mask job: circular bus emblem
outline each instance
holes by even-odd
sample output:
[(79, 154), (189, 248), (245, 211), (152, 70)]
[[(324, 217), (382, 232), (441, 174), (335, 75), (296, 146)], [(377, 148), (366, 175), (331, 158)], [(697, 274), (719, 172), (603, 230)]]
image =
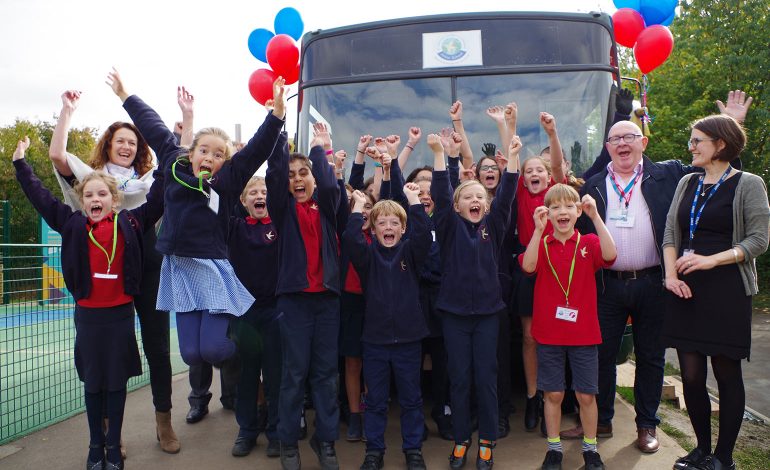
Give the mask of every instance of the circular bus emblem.
[(459, 37), (453, 36), (449, 36), (441, 40), (440, 45), (441, 50), (437, 53), (439, 57), (447, 61), (456, 61), (465, 56), (467, 52), (464, 48), (463, 42)]

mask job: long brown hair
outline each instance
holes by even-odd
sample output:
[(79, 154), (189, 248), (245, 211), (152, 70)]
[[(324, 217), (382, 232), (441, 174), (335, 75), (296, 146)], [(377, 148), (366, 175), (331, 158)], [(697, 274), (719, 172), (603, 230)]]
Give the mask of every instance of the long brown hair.
[(133, 132), (137, 138), (137, 147), (136, 156), (132, 165), (135, 170), (139, 175), (143, 175), (153, 169), (152, 155), (148, 144), (137, 128), (131, 123), (117, 121), (110, 125), (101, 136), (95, 147), (88, 165), (95, 169), (102, 169), (109, 160), (112, 141), (115, 133), (120, 129), (127, 129)]

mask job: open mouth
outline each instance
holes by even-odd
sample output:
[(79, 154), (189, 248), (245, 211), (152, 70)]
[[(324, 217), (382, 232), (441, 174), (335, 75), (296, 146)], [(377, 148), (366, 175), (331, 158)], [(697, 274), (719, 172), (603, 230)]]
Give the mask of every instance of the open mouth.
[(470, 211), (470, 215), (472, 219), (480, 218), (481, 214), (481, 207), (479, 206), (471, 206)]
[(294, 194), (295, 198), (299, 198), (304, 197), (306, 193), (305, 186), (303, 185), (299, 185), (294, 187)]
[(570, 217), (560, 217), (556, 219), (557, 225), (561, 228), (565, 228), (569, 225), (570, 221)]
[(96, 204), (91, 206), (90, 211), (90, 215), (92, 219), (100, 217), (103, 211), (103, 207), (98, 204)]
[(542, 188), (540, 188), (542, 182), (539, 177), (535, 177), (530, 180), (530, 186), (533, 191), (538, 191)]
[(621, 158), (625, 158), (629, 156), (630, 156), (631, 152), (630, 150), (621, 150), (623, 151), (619, 151), (618, 154)]
[(199, 174), (206, 172), (207, 172), (210, 176), (212, 172), (212, 168), (206, 165), (201, 165), (199, 168)]
[(368, 220), (368, 216), (366, 214), (362, 213), (362, 217), (364, 222), (367, 222)]
[(266, 202), (262, 201), (259, 201), (255, 202), (253, 207), (258, 211), (261, 211), (266, 209)]
[(385, 244), (391, 244), (395, 243), (395, 235), (393, 234), (384, 234), (383, 237)]

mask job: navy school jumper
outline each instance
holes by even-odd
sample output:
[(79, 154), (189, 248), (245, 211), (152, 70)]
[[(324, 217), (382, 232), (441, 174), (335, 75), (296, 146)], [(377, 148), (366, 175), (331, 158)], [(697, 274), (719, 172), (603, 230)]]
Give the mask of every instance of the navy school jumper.
[[(281, 253), (282, 261), (279, 267), (276, 295), (301, 292), (309, 286), (307, 278), (307, 261), (305, 247), (300, 229), (296, 211), (296, 201), (289, 190), (289, 158), (288, 147), (284, 147), (283, 151), (272, 153), (268, 159), (268, 166), (266, 176), (268, 211), (281, 236)], [(321, 258), (323, 269), (323, 287), (337, 295), (340, 294), (340, 273), (336, 222), (340, 195), (340, 189), (333, 167), (328, 163), (322, 146), (316, 146), (311, 149), (309, 157), (312, 164), (312, 173), (316, 182), (316, 192), (312, 197), (319, 207), (322, 230), (321, 251)]]
[(431, 188), (431, 193), (435, 203), (435, 208), (433, 217), (441, 250), (442, 278), (437, 305), (440, 310), (459, 315), (483, 315), (496, 313), (506, 308), (501, 296), (497, 271), (501, 245), (510, 221), (511, 208), (515, 197), (519, 174), (504, 172), (495, 198), (489, 211), (477, 225), (462, 218), (454, 210), (448, 171), (434, 171)]
[(406, 343), (420, 340), (428, 335), (428, 331), (419, 301), (419, 273), (427, 257), (432, 239), (429, 219), (420, 203), (409, 207), (408, 223), (411, 227), (411, 238), (402, 240), (390, 249), (381, 245), (375, 238), (369, 246), (362, 232), (363, 218), (359, 212), (351, 214), (343, 238), (343, 247), (350, 257), (360, 277), (366, 300), (366, 311), (361, 341), (368, 343), (385, 345)]
[[(66, 286), (76, 301), (90, 296), (92, 287), (88, 245), (89, 239), (87, 226), (88, 218), (80, 211), (76, 211), (54, 197), (35, 175), (24, 158), (13, 162), (16, 170), (16, 176), (24, 193), (49, 226), (61, 234), (62, 241), (61, 254), (62, 271)], [(152, 227), (163, 215), (163, 200), (162, 196), (163, 176), (156, 171), (154, 181), (147, 196), (146, 203), (133, 210), (120, 210), (115, 218), (125, 241), (124, 250), (123, 283), (125, 293), (132, 296), (140, 295), (140, 284), (142, 275), (143, 245), (142, 235), (148, 227)]]
[[(163, 164), (158, 169), (163, 171), (166, 180), (164, 198), (166, 212), (156, 247), (161, 254), (204, 259), (227, 259), (227, 234), (232, 210), (239, 201), (240, 194), (248, 181), (276, 146), (284, 121), (269, 113), (260, 127), (244, 148), (224, 164), (211, 181), (204, 180), (203, 189), (208, 193), (211, 188), (220, 196), (218, 214), (208, 208), (209, 198), (200, 192), (186, 187), (177, 182), (172, 174), (172, 165), (178, 158), (187, 156), (189, 150), (178, 145), (174, 136), (157, 113), (137, 96), (132, 95), (124, 103), (124, 107), (141, 133)], [(196, 189), (200, 181), (193, 174), (190, 162), (180, 161), (176, 166), (176, 177)]]

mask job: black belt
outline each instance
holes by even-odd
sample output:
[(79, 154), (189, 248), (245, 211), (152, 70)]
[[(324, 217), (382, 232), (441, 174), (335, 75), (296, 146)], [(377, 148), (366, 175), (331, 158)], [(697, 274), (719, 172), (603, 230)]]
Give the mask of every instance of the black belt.
[(660, 275), (661, 271), (661, 267), (658, 265), (651, 267), (633, 271), (619, 271), (607, 269), (602, 270), (606, 276), (622, 280), (632, 280), (646, 277), (652, 275)]

